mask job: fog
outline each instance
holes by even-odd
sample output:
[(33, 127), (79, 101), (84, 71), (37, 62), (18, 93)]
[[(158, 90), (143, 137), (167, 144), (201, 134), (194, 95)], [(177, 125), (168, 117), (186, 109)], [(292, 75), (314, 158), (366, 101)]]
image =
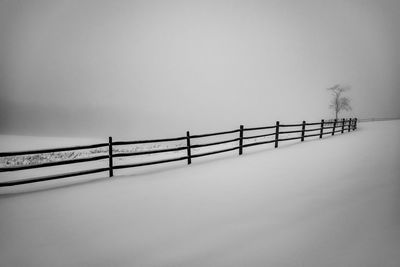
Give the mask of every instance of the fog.
[(400, 54), (398, 50), (400, 46), (400, 1), (369, 1), (101, 1), (27, 1), (2, 1), (0, 5), (0, 133), (7, 134), (105, 137), (110, 136), (139, 138), (183, 135), (185, 131), (202, 132), (231, 129), (240, 125), (261, 125), (270, 124), (277, 120), (287, 121), (316, 120), (333, 117), (333, 112), (328, 109), (330, 96), (326, 88), (338, 83), (352, 87), (347, 94), (352, 100), (353, 111), (339, 114), (346, 117), (400, 117)]

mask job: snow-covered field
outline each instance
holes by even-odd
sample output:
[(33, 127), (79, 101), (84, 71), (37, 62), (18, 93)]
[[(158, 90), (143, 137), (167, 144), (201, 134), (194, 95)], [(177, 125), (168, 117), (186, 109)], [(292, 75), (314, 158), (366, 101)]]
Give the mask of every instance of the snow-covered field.
[[(235, 152), (220, 156), (194, 160), (190, 167), (180, 163), (146, 167), (112, 179), (77, 178), (32, 185), (0, 189), (0, 266), (275, 266), (372, 266), (400, 266), (400, 120), (393, 121), (362, 123), (357, 131), (337, 136), (311, 140), (294, 145), (288, 144), (275, 150), (271, 144), (255, 149), (246, 149), (243, 156), (235, 156)], [(20, 149), (29, 149), (20, 142)]]

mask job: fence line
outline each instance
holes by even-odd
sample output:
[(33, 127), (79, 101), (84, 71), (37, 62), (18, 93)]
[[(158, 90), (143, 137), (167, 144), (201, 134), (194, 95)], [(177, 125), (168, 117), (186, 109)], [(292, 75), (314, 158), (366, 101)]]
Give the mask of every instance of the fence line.
[[(45, 181), (108, 171), (110, 177), (114, 177), (114, 170), (144, 166), (187, 160), (187, 164), (191, 164), (193, 158), (202, 157), (222, 153), (239, 150), (239, 155), (242, 155), (244, 148), (273, 143), (276, 149), (280, 142), (295, 140), (301, 140), (302, 143), (306, 138), (319, 136), (320, 139), (325, 135), (335, 135), (335, 133), (343, 133), (347, 130), (349, 132), (357, 129), (357, 118), (353, 119), (333, 120), (309, 123), (305, 121), (299, 124), (281, 124), (278, 120), (274, 126), (269, 126), (246, 128), (242, 125), (237, 129), (229, 131), (192, 135), (187, 131), (186, 136), (173, 138), (135, 141), (113, 141), (112, 137), (109, 137), (108, 143), (102, 143), (90, 145), (38, 150), (10, 152), (4, 152), (0, 153), (0, 157), (6, 157), (26, 155), (50, 153), (108, 147), (108, 155), (58, 161), (29, 165), (6, 167), (0, 168), (0, 172), (8, 172), (71, 164), (108, 159), (108, 167), (65, 173), (49, 176), (0, 182), (0, 187), (4, 187)], [(113, 153), (113, 147), (118, 146), (165, 142), (172, 142), (174, 141), (186, 141), (186, 146), (171, 148), (133, 152)], [(126, 157), (132, 157), (140, 155), (157, 154), (180, 151), (186, 150), (186, 156), (153, 161), (141, 162), (132, 164), (114, 165), (114, 159)], [(239, 133), (239, 137), (216, 142), (212, 142), (197, 144), (191, 144), (191, 140), (235, 133)], [(193, 149), (231, 143), (238, 142), (238, 146), (205, 152), (192, 154)], [(249, 136), (245, 136), (245, 133), (258, 130), (276, 129), (271, 133)], [(256, 138), (274, 137), (274, 139), (265, 141), (257, 141)], [(294, 137), (280, 137), (280, 135), (287, 134), (297, 134), (301, 135)], [(246, 144), (243, 142), (254, 138), (255, 142)], [(321, 127), (308, 129), (305, 127), (310, 126), (314, 126), (319, 125)], [(300, 130), (291, 130), (294, 127), (301, 127)], [(305, 133), (319, 131), (319, 133), (306, 134)], [(281, 128), (289, 130), (281, 131)]]

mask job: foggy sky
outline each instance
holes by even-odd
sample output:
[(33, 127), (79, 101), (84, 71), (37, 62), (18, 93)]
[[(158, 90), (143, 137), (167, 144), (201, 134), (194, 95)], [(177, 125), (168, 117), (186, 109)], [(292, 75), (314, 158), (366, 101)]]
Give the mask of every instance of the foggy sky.
[(400, 30), (400, 1), (393, 0), (292, 1), (118, 1), (0, 0), (0, 133), (43, 135), (113, 136), (139, 138), (183, 135), (185, 131), (203, 132), (236, 128), (241, 124), (256, 126), (270, 124), (277, 120), (292, 122), (334, 117), (328, 108), (330, 96), (326, 88), (338, 83), (351, 86), (352, 90), (346, 94), (352, 99), (353, 111), (341, 114), (346, 117), (400, 117)]

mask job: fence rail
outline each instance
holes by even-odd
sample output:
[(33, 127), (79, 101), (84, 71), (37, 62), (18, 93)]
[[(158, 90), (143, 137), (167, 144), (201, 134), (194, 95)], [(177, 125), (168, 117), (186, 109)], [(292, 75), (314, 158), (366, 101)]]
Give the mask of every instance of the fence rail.
[(104, 147), (106, 147), (110, 144), (106, 143), (99, 143), (101, 144), (97, 144), (82, 146), (66, 147), (60, 148), (48, 149), (34, 150), (26, 151), (6, 152), (0, 152), (0, 157), (12, 156), (16, 156), (34, 154), (41, 154), (59, 152), (69, 151), (80, 150), (90, 149)]
[[(132, 141), (114, 141), (109, 136), (109, 142), (83, 146), (77, 146), (60, 148), (10, 152), (1, 152), (0, 157), (9, 157), (60, 152), (82, 150), (107, 147), (106, 155), (48, 162), (37, 164), (31, 164), (19, 166), (9, 166), (0, 168), (0, 172), (9, 172), (73, 164), (108, 159), (108, 166), (106, 167), (59, 174), (48, 176), (0, 182), (0, 187), (5, 187), (71, 177), (103, 172), (109, 172), (109, 177), (113, 177), (115, 170), (167, 163), (186, 160), (188, 164), (191, 164), (192, 159), (217, 154), (238, 150), (241, 156), (244, 148), (267, 144), (274, 143), (276, 149), (280, 142), (295, 140), (301, 140), (302, 143), (306, 138), (319, 136), (320, 139), (325, 135), (333, 135), (357, 129), (357, 118), (351, 119), (333, 120), (308, 123), (304, 121), (298, 124), (281, 124), (278, 120), (274, 126), (251, 127), (246, 128), (242, 125), (237, 129), (229, 131), (192, 135), (188, 131), (185, 136), (173, 138)], [(120, 152), (114, 153), (113, 148), (119, 146), (133, 145), (153, 143), (157, 143), (176, 142), (177, 141), (186, 141), (186, 145), (182, 145), (174, 148), (158, 149), (130, 152)], [(139, 156), (139, 155), (160, 154), (183, 151), (187, 150), (185, 156), (175, 157), (164, 159), (134, 163), (114, 165), (114, 159)], [(191, 144), (191, 142), (203, 138), (231, 134), (239, 133), (238, 137), (220, 141)], [(215, 150), (197, 153), (193, 153), (196, 149), (233, 143), (237, 142), (237, 146)], [(275, 130), (272, 132), (256, 135), (244, 136), (248, 132), (261, 130)], [(266, 140), (258, 140), (256, 139), (271, 137), (274, 139)], [(282, 135), (301, 134), (298, 136), (284, 136)], [(244, 143), (251, 139), (255, 141), (251, 143)], [(319, 133), (305, 134), (314, 131), (319, 131)], [(300, 127), (300, 129), (291, 129), (294, 127)], [(307, 126), (314, 127), (307, 130)], [(316, 124), (321, 127), (315, 128)], [(286, 129), (290, 129), (281, 131), (281, 128)]]

